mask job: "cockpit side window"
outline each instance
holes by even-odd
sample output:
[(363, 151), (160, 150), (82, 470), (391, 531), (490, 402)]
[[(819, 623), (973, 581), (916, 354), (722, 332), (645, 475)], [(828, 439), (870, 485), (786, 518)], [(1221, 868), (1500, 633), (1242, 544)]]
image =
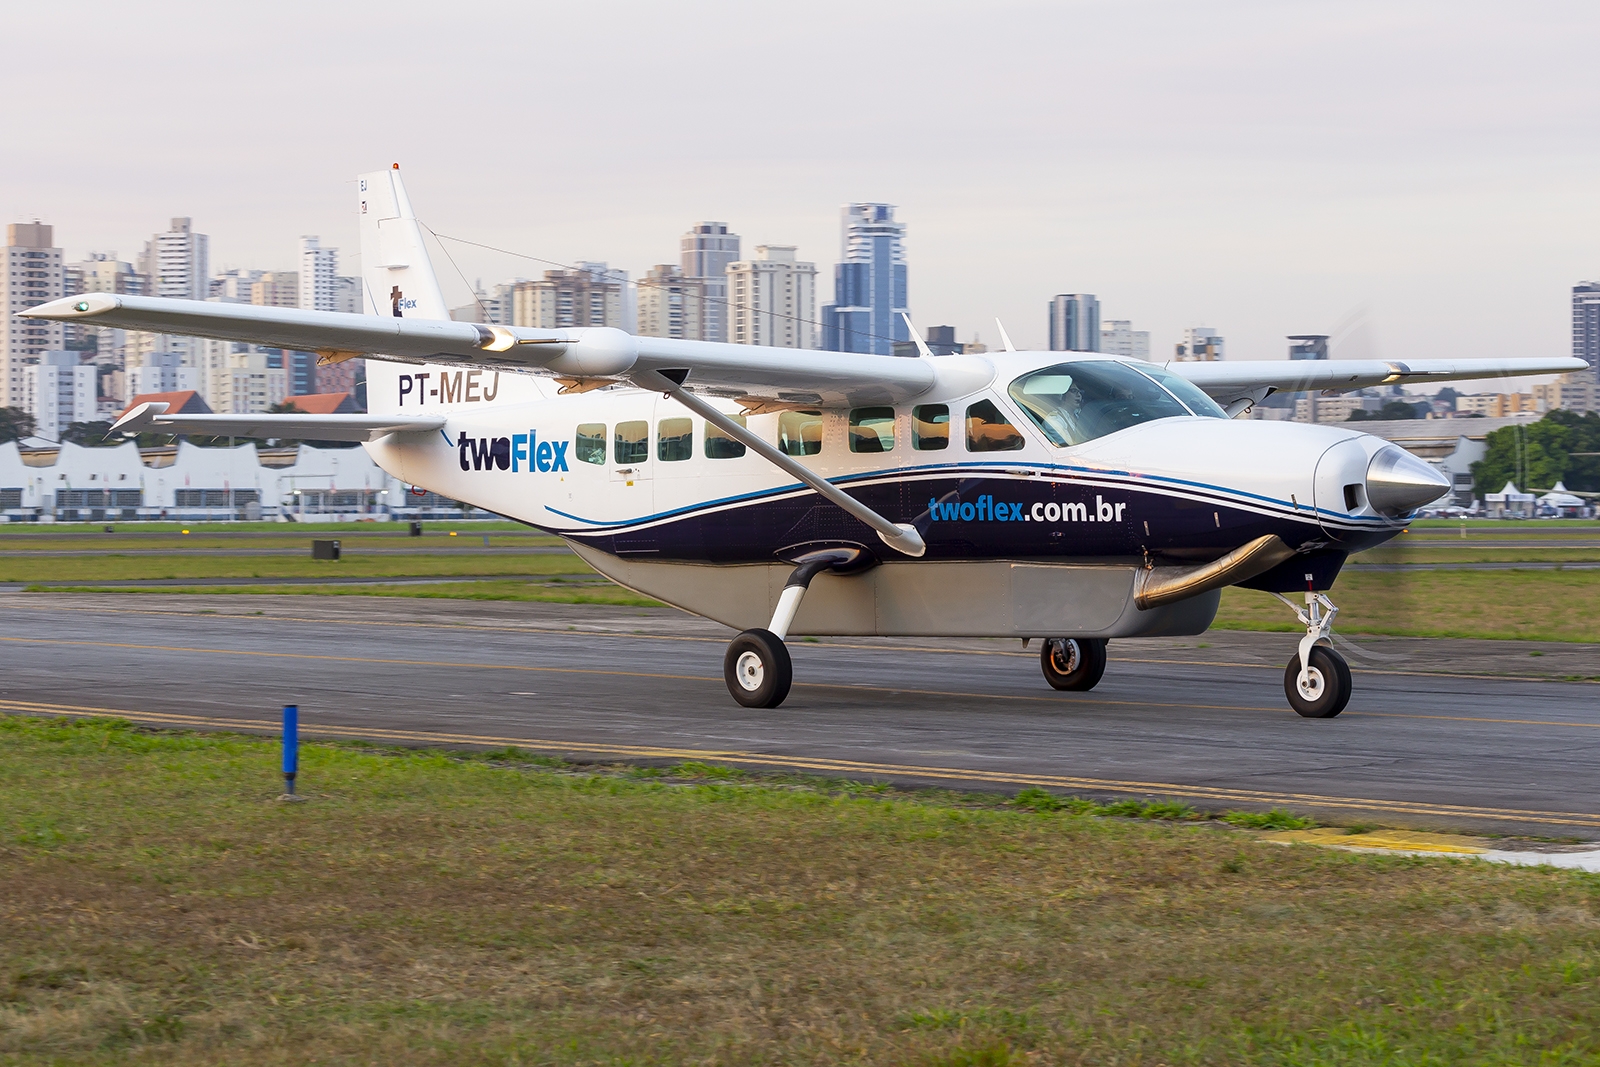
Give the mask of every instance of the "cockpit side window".
[(1053, 366), (1026, 374), (1014, 381), (1007, 392), (1055, 446), (1075, 445), (1157, 419), (1192, 415), (1190, 410), (1149, 377), (1128, 365), (1110, 361), (1086, 360)]

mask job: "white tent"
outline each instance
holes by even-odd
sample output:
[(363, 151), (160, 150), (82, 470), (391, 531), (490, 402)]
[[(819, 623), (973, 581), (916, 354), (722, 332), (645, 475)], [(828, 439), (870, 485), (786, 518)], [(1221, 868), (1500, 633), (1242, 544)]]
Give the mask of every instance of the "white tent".
[(1585, 505), (1583, 499), (1568, 492), (1562, 481), (1558, 481), (1554, 487), (1538, 499), (1538, 505), (1551, 507), (1563, 512), (1581, 513)]
[(1487, 513), (1491, 516), (1516, 515), (1524, 516), (1532, 512), (1535, 501), (1535, 494), (1520, 492), (1512, 481), (1508, 481), (1500, 492), (1485, 494), (1484, 499)]

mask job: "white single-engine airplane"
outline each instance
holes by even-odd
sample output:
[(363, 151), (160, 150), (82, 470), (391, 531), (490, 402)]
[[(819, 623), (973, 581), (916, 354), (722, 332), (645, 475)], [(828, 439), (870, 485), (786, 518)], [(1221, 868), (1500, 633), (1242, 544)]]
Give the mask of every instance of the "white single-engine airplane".
[[(1414, 512), (1450, 489), (1438, 471), (1388, 442), (1347, 427), (1238, 419), (1270, 392), (1576, 371), (1587, 365), (1576, 359), (1155, 363), (1091, 353), (1015, 352), (937, 357), (901, 358), (632, 336), (616, 328), (545, 329), (451, 321), (396, 165), (358, 179), (365, 315), (97, 293), (66, 297), (21, 312), (25, 316), (315, 351), (328, 361), (366, 355), (370, 415), (170, 415), (150, 402), (126, 412), (114, 430), (362, 441), (378, 465), (404, 481), (555, 533), (599, 572), (629, 588), (741, 630), (723, 657), (728, 691), (745, 707), (777, 707), (792, 681), (788, 634), (1041, 638), (1044, 678), (1058, 690), (1091, 690), (1102, 677), (1107, 639), (1200, 634), (1212, 623), (1224, 585), (1242, 585), (1279, 595), (1307, 629), (1284, 675), (1288, 702), (1304, 717), (1337, 716), (1351, 695), (1350, 671), (1329, 640), (1336, 609), (1325, 595), (1347, 556), (1393, 538)], [(1281, 595), (1304, 592), (1304, 609)]]

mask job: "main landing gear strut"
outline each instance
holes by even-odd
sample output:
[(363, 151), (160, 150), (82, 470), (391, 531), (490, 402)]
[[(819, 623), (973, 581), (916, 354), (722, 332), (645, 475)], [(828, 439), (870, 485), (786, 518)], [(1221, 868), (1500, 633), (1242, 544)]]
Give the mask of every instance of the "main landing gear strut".
[(859, 567), (860, 550), (828, 549), (800, 557), (782, 592), (768, 627), (745, 630), (732, 640), (725, 654), (724, 664), (725, 681), (730, 693), (739, 704), (753, 708), (775, 708), (784, 701), (792, 685), (792, 662), (784, 640), (813, 578), (825, 570), (846, 571)]
[(1339, 610), (1324, 594), (1307, 589), (1304, 610), (1279, 593), (1272, 594), (1291, 608), (1306, 631), (1295, 656), (1287, 665), (1284, 677), (1284, 689), (1289, 702), (1300, 716), (1312, 718), (1331, 718), (1339, 715), (1348, 703), (1352, 689), (1350, 670), (1344, 658), (1330, 646), (1332, 623)]

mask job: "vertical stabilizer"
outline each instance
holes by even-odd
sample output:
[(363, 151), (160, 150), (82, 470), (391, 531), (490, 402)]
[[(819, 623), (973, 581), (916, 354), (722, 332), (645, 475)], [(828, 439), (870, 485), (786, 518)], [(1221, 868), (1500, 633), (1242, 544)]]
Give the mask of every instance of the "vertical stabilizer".
[(400, 176), (399, 163), (389, 169), (361, 175), (358, 181), (362, 267), (366, 306), (369, 314), (428, 319), (449, 319), (449, 313)]

